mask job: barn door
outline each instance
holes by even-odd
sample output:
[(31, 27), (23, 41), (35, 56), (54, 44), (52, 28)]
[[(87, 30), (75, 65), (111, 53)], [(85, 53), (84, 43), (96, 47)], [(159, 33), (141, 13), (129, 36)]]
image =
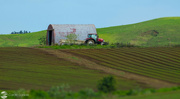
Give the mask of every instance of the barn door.
[(48, 34), (48, 45), (52, 45), (52, 30), (50, 30)]

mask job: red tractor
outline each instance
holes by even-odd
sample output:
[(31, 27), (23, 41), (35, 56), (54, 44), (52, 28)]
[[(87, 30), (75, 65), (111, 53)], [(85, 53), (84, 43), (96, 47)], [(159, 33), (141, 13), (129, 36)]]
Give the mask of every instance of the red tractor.
[(93, 34), (88, 34), (88, 39), (87, 37), (85, 43), (89, 45), (98, 44), (104, 45), (105, 43), (103, 39), (99, 38), (100, 37), (96, 34), (92, 33)]

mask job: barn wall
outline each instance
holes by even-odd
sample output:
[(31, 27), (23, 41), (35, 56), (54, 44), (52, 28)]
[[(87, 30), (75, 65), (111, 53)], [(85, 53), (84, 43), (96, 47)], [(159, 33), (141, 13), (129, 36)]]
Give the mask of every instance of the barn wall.
[(66, 36), (72, 33), (73, 34), (79, 35), (78, 36), (78, 38), (76, 39), (80, 40), (84, 40), (86, 39), (88, 34), (91, 33), (97, 33), (96, 30), (95, 26), (92, 24), (90, 24), (84, 25), (85, 24), (81, 25), (72, 25), (66, 24), (68, 25), (52, 25), (52, 26), (54, 30), (54, 36), (55, 40), (54, 38), (54, 43), (59, 44), (60, 39), (67, 39)]

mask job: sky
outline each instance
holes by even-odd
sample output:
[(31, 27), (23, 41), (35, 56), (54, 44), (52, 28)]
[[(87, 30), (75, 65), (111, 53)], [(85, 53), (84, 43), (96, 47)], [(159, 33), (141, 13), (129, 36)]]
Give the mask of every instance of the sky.
[(49, 24), (94, 24), (98, 28), (123, 25), (136, 23), (162, 17), (180, 17), (180, 0), (0, 0), (0, 34), (9, 34), (14, 31), (26, 30), (33, 32), (44, 30), (46, 30)]

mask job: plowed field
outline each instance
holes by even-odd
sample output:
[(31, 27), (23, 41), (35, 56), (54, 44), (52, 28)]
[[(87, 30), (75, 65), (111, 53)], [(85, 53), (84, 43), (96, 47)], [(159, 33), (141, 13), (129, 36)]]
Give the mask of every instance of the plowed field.
[[(59, 86), (63, 84), (68, 84), (71, 86), (72, 90), (79, 90), (85, 88), (91, 88), (96, 89), (97, 82), (105, 76), (109, 75), (109, 74), (99, 70), (91, 69), (87, 68), (83, 65), (71, 62), (65, 59), (70, 59), (79, 61), (78, 58), (66, 56), (65, 54), (62, 58), (55, 56), (58, 54), (62, 55), (63, 52), (55, 53), (57, 54), (52, 54), (42, 50), (29, 48), (9, 47), (6, 48), (0, 48), (0, 89), (3, 90), (10, 90), (23, 88), (24, 89), (40, 89), (47, 90), (53, 86)], [(137, 87), (135, 86), (139, 86), (143, 88), (149, 87), (144, 84), (138, 83), (135, 81), (124, 79), (120, 77), (114, 75), (117, 80), (118, 89), (132, 89)], [(56, 52), (53, 49), (52, 52)]]
[(112, 68), (125, 71), (132, 73), (141, 75), (154, 78), (173, 83), (180, 84), (180, 48), (122, 48), (118, 49), (88, 49), (68, 50), (60, 50), (66, 52), (76, 55), (77, 55), (81, 57), (86, 58), (101, 65)]

